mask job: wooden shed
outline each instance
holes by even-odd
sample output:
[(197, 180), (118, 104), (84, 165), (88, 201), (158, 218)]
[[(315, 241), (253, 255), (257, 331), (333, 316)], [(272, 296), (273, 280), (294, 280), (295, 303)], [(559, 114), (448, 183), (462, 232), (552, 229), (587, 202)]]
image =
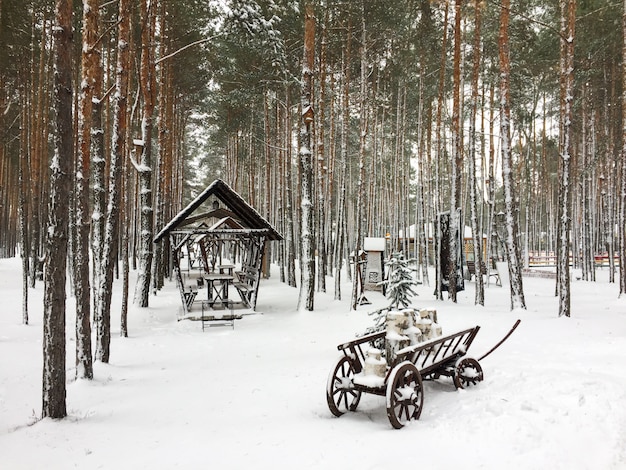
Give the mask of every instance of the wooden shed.
[[(280, 233), (236, 192), (222, 180), (218, 179), (213, 182), (185, 208), (163, 227), (154, 239), (154, 243), (160, 242), (164, 237), (169, 236), (172, 249), (172, 264), (174, 273), (180, 292), (184, 312), (189, 313), (196, 299), (196, 287), (203, 284), (204, 279), (212, 280), (215, 273), (232, 278), (223, 287), (234, 287), (242, 300), (234, 303), (232, 296), (229, 298), (231, 309), (234, 304), (256, 309), (262, 266), (266, 242), (283, 240)], [(187, 256), (187, 274), (182, 278), (180, 261)], [(211, 290), (207, 294), (211, 301)]]

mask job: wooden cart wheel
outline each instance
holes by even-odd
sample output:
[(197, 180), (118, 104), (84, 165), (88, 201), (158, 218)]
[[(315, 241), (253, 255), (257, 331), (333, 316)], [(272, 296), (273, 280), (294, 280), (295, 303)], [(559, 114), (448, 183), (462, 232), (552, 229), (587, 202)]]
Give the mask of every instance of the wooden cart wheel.
[(454, 383), (457, 389), (462, 389), (471, 385), (475, 385), (483, 380), (484, 376), (482, 368), (476, 359), (469, 357), (463, 357), (456, 362), (453, 377)]
[(408, 421), (419, 419), (423, 405), (423, 386), (420, 372), (413, 363), (406, 361), (394, 367), (389, 377), (386, 393), (387, 415), (392, 426), (396, 429), (401, 429)]
[(355, 390), (353, 380), (355, 372), (353, 360), (348, 357), (344, 356), (338, 362), (328, 379), (326, 393), (328, 406), (333, 415), (338, 417), (349, 411), (355, 411), (361, 398), (361, 391)]

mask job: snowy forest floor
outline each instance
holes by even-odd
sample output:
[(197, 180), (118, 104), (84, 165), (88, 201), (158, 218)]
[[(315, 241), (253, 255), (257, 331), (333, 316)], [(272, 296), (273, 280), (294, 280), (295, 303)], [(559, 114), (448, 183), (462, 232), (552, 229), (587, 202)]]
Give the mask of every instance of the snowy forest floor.
[(434, 300), (432, 287), (420, 285), (413, 306), (435, 308), (445, 335), (477, 324), (482, 327), (468, 354), (480, 358), (521, 318), (519, 329), (495, 352), (481, 362), (486, 379), (476, 387), (457, 391), (449, 378), (425, 383), (424, 406), (420, 420), (394, 431), (387, 420), (384, 397), (364, 395), (356, 412), (335, 419), (328, 410), (325, 397), (326, 380), (340, 355), (335, 347), (372, 324), (367, 312), (388, 304), (381, 293), (367, 292), (372, 304), (349, 312), (350, 284), (343, 284), (343, 301), (334, 301), (330, 277), (328, 293), (316, 295), (315, 312), (296, 312), (298, 290), (280, 283), (277, 275), (261, 282), (257, 314), (240, 319), (234, 327), (212, 328), (203, 332), (199, 321), (176, 321), (181, 299), (172, 281), (143, 309), (133, 307), (129, 314), (129, 338), (119, 338), (119, 290), (114, 299), (110, 364), (96, 363), (94, 381), (74, 381), (74, 302), (70, 296), (67, 308), (68, 417), (63, 420), (40, 420), (42, 361), (42, 283), (30, 292), (30, 326), (21, 325), (21, 279), (19, 259), (0, 259), (0, 290), (3, 307), (0, 311), (0, 469), (170, 469), (174, 468), (265, 469), (386, 469), (413, 466), (437, 469), (626, 469), (626, 299), (618, 299), (618, 285), (607, 283), (608, 273), (598, 269), (599, 282), (572, 282), (572, 318), (558, 318), (553, 280), (524, 278), (527, 310), (510, 312), (509, 285), (487, 287), (484, 307), (474, 306), (474, 282), (467, 282), (456, 303)]

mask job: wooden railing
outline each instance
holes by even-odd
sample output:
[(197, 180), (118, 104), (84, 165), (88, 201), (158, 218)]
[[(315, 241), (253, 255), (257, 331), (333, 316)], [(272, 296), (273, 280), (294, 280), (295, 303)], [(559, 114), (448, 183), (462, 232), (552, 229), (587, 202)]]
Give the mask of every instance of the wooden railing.
[[(556, 266), (557, 260), (556, 254), (554, 252), (540, 251), (529, 252), (529, 267), (543, 267)], [(609, 266), (609, 257), (607, 252), (596, 254), (594, 257), (595, 266), (600, 268)], [(619, 258), (617, 254), (614, 255), (615, 266), (619, 266)], [(570, 253), (569, 260), (570, 265), (573, 265), (572, 253)]]

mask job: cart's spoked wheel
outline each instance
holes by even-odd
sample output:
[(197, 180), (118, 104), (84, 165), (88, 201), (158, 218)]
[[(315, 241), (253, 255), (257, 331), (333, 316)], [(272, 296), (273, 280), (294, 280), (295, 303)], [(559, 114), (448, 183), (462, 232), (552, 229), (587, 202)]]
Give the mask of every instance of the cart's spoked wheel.
[(361, 398), (361, 391), (355, 390), (353, 380), (355, 372), (352, 360), (344, 356), (338, 362), (334, 370), (329, 376), (327, 384), (327, 401), (329, 408), (333, 415), (340, 416), (348, 411), (355, 411)]
[(406, 361), (394, 367), (389, 377), (386, 393), (387, 415), (392, 426), (397, 429), (402, 428), (408, 421), (419, 419), (423, 405), (423, 386), (421, 376), (418, 370), (413, 363)]
[(476, 359), (469, 357), (464, 357), (459, 359), (456, 363), (453, 376), (453, 380), (456, 388), (465, 388), (471, 385), (475, 385), (483, 380), (484, 377), (482, 368)]

